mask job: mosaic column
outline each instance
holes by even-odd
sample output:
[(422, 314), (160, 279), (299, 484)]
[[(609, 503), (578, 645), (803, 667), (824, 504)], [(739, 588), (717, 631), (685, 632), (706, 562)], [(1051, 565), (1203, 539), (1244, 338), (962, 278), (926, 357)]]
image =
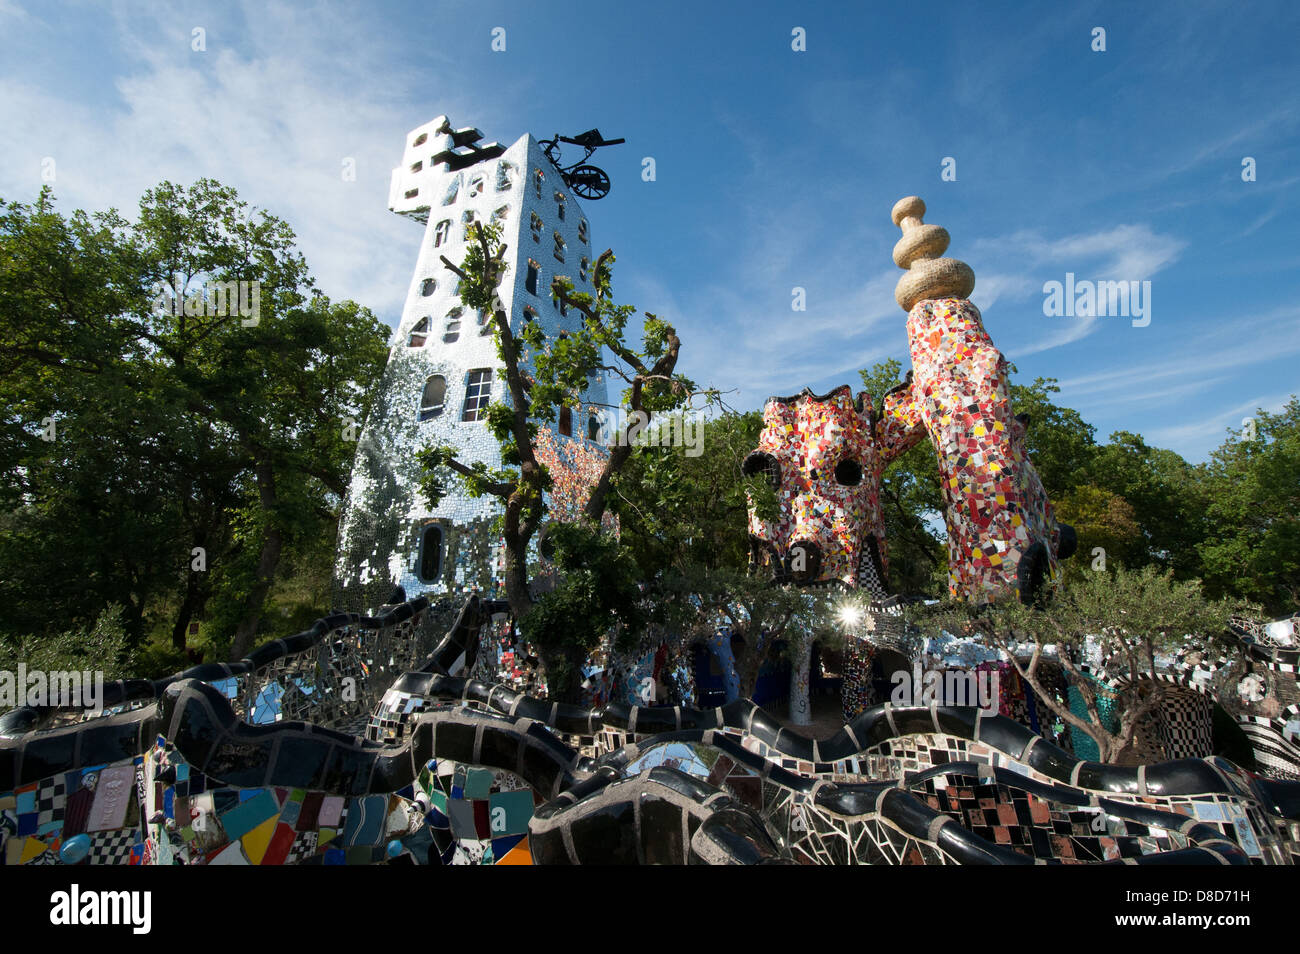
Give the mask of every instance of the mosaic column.
[(790, 681), (789, 704), (789, 717), (792, 724), (799, 725), (811, 725), (810, 684), (811, 656), (813, 640), (810, 633), (800, 632), (791, 636), (792, 667)]
[(985, 330), (979, 310), (969, 300), (976, 276), (966, 263), (941, 256), (951, 240), (945, 228), (922, 223), (926, 205), (915, 195), (898, 201), (891, 217), (904, 233), (892, 252), (895, 263), (908, 271), (895, 286), (896, 301), (908, 313), (907, 326), (913, 370), (910, 392), (914, 412), (924, 423), (936, 450), (944, 498), (950, 561), (949, 593), (958, 598), (982, 602), (1010, 589), (1025, 599), (1056, 572), (1058, 551), (1073, 552), (1073, 533), (1057, 526), (1050, 503), (1025, 448), (1025, 420), (1014, 416), (1008, 394), (1006, 362)]

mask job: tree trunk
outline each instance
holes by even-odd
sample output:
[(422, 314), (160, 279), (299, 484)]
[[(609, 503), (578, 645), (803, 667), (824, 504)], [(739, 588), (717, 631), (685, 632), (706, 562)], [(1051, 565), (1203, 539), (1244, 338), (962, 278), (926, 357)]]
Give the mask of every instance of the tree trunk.
[(274, 474), (269, 462), (261, 461), (255, 467), (261, 507), (267, 519), (267, 527), (261, 551), (255, 580), (246, 600), (245, 615), (238, 625), (232, 640), (230, 655), (231, 661), (237, 661), (243, 658), (250, 649), (264, 610), (266, 600), (272, 586), (282, 551), (283, 541), (282, 530), (277, 526), (275, 511), (277, 501)]
[(797, 644), (792, 647), (792, 662), (789, 699), (789, 717), (792, 724), (803, 726), (812, 724), (809, 694), (812, 646), (813, 641), (810, 634), (800, 632), (789, 636)]
[(186, 635), (189, 624), (200, 603), (200, 592), (195, 571), (191, 570), (187, 573), (186, 584), (186, 592), (174, 623), (171, 636), (171, 643), (174, 648), (183, 651), (187, 648), (186, 641)]

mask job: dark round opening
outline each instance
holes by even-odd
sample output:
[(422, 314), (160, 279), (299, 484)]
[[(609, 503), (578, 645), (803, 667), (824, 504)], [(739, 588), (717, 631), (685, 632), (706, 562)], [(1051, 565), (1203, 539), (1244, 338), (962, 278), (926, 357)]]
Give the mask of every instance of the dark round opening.
[(834, 472), (835, 479), (838, 484), (846, 486), (856, 486), (862, 481), (862, 469), (858, 462), (846, 458), (837, 463)]
[(747, 455), (742, 462), (742, 472), (746, 477), (761, 473), (766, 473), (773, 488), (780, 488), (780, 466), (774, 456), (765, 452), (755, 451)]

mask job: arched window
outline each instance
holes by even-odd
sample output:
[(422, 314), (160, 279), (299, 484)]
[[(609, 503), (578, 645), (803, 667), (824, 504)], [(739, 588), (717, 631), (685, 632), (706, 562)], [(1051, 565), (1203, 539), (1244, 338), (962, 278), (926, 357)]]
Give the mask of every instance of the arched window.
[(564, 436), (572, 436), (572, 414), (571, 409), (567, 406), (561, 406), (559, 413), (558, 429), (560, 434)]
[(435, 279), (431, 278), (427, 278), (422, 282), (421, 289), (421, 295), (424, 297), (429, 297), (433, 295), (437, 287), (437, 283)]
[(438, 222), (435, 228), (434, 241), (434, 248), (439, 247), (447, 241), (451, 223), (449, 219), (445, 219)]
[(441, 574), (443, 551), (443, 535), (442, 528), (436, 524), (430, 524), (421, 529), (420, 536), (418, 567), (418, 574), (421, 581), (427, 583), (436, 582)]
[(443, 412), (445, 404), (446, 382), (442, 375), (436, 374), (427, 377), (422, 396), (418, 419), (420, 421), (426, 421), (440, 416)]
[(426, 316), (420, 319), (411, 329), (408, 338), (408, 347), (420, 347), (424, 345), (429, 331), (430, 319)]
[(587, 434), (588, 440), (595, 442), (599, 441), (601, 426), (601, 420), (598, 413), (594, 412), (589, 415), (587, 425)]
[(463, 314), (463, 308), (458, 306), (450, 310), (446, 319), (446, 325), (443, 337), (444, 343), (452, 343), (458, 340), (461, 327), (461, 321)]

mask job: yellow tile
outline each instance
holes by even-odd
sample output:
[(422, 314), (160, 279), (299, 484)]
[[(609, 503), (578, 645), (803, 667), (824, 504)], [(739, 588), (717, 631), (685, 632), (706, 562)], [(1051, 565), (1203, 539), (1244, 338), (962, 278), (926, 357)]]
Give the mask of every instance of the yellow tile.
[(278, 814), (268, 819), (244, 835), (240, 840), (245, 854), (252, 865), (259, 865), (266, 851), (279, 819)]

